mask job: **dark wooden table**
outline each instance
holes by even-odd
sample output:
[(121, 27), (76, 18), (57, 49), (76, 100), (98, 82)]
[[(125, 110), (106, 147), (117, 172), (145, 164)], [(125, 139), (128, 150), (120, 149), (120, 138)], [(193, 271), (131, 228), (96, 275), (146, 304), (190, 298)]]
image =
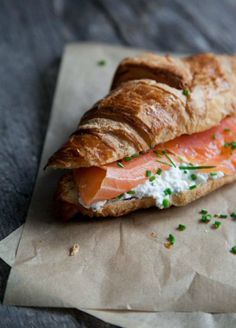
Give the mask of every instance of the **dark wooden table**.
[[(162, 51), (188, 53), (209, 51), (231, 53), (236, 52), (236, 0), (230, 0), (108, 0), (36, 0), (0, 0), (0, 137), (0, 239), (5, 237), (24, 222), (34, 184), (48, 122), (58, 69), (63, 48), (66, 43), (77, 41), (90, 41), (103, 42), (148, 48)], [(76, 310), (16, 308), (0, 305), (0, 327), (113, 327)], [(2, 299), (10, 268), (0, 259), (0, 298)]]

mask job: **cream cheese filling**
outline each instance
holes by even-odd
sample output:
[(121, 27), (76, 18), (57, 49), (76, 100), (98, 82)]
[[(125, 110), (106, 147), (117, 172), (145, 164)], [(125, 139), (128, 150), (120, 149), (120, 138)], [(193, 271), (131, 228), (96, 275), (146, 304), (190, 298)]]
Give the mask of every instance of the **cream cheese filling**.
[[(194, 189), (198, 186), (205, 183), (209, 180), (219, 179), (224, 176), (224, 172), (201, 173), (200, 170), (186, 170), (180, 169), (178, 165), (177, 167), (172, 167), (168, 170), (163, 172), (159, 175), (157, 174), (153, 175), (142, 184), (138, 185), (138, 186), (114, 199), (101, 201), (94, 203), (89, 206), (85, 206), (82, 202), (80, 198), (79, 199), (80, 204), (87, 208), (89, 208), (96, 212), (102, 209), (105, 205), (116, 202), (122, 200), (137, 199), (141, 199), (147, 197), (151, 197), (155, 199), (156, 206), (161, 209), (167, 207), (171, 206), (171, 201), (172, 195), (189, 190)], [(181, 164), (182, 167), (185, 164)]]

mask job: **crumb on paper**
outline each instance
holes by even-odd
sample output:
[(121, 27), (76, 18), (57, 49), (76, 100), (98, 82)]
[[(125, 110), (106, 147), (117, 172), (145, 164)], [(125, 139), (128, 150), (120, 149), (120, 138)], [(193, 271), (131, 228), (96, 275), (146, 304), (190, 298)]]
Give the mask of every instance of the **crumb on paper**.
[(164, 244), (165, 248), (169, 249), (173, 247), (173, 244), (169, 242), (167, 242)]
[(74, 256), (79, 252), (79, 248), (80, 248), (79, 244), (75, 244), (70, 248), (69, 252), (69, 256)]
[(151, 232), (150, 235), (152, 238), (157, 238), (157, 236), (158, 236), (156, 232)]

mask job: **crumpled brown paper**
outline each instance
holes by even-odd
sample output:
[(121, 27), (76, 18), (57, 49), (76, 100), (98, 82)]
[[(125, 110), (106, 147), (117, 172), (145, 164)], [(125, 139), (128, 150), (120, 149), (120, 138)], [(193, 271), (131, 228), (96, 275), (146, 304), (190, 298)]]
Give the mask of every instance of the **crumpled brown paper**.
[[(235, 184), (223, 188), (202, 199), (183, 208), (173, 208), (162, 211), (155, 209), (140, 211), (118, 219), (75, 220), (65, 224), (54, 219), (52, 208), (52, 196), (60, 172), (42, 171), (47, 159), (75, 128), (82, 114), (86, 110), (97, 100), (107, 93), (114, 70), (119, 60), (125, 56), (134, 54), (139, 51), (121, 48), (85, 45), (72, 45), (67, 48), (63, 61), (41, 164), (35, 190), (25, 226), (18, 250), (16, 261), (11, 272), (5, 296), (5, 303), (21, 305), (54, 306), (76, 307), (88, 310), (93, 309), (152, 311), (194, 311), (217, 312), (234, 312), (236, 308), (236, 282), (235, 277), (236, 257), (228, 251), (236, 243), (235, 222), (227, 218), (219, 230), (211, 229), (210, 225), (199, 224), (199, 210), (203, 207), (214, 213), (222, 212), (229, 213), (235, 210)], [(175, 246), (170, 249), (165, 248), (164, 244), (169, 233), (175, 234), (177, 240)], [(68, 256), (69, 248), (76, 243), (80, 245), (79, 253), (75, 256)], [(180, 222), (188, 227), (183, 233), (175, 230)], [(106, 66), (98, 66), (96, 62), (102, 59), (106, 60)]]

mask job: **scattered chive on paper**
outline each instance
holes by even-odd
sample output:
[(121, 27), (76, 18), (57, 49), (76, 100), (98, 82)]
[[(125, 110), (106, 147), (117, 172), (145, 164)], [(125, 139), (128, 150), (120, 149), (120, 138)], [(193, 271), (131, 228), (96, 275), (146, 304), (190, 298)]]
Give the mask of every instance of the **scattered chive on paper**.
[(223, 224), (219, 221), (215, 221), (213, 225), (214, 228), (217, 229)]
[(168, 208), (170, 205), (170, 204), (169, 200), (165, 198), (165, 200), (164, 198), (162, 204), (164, 208)]
[(182, 94), (186, 96), (186, 97), (190, 95), (190, 91), (187, 89), (183, 89), (182, 93), (184, 93)]
[(223, 214), (219, 214), (218, 216), (219, 218), (226, 219), (228, 216), (229, 215)]
[(212, 217), (212, 215), (210, 214), (203, 214), (201, 218), (201, 222), (204, 223), (209, 223)]
[(151, 171), (147, 170), (145, 174), (147, 178), (148, 177), (151, 177), (152, 173)]
[(174, 245), (176, 243), (176, 239), (174, 235), (170, 234), (169, 235), (167, 239), (171, 245)]
[(201, 209), (200, 214), (207, 214), (209, 212), (205, 209)]
[(234, 219), (236, 219), (236, 212), (234, 212), (229, 215)]
[(124, 165), (120, 162), (118, 161), (117, 163), (118, 167), (123, 168), (124, 168)]
[(231, 249), (231, 253), (236, 254), (236, 246), (233, 246)]
[(106, 64), (106, 60), (102, 59), (103, 60), (100, 60), (96, 63), (100, 66), (105, 66)]
[(179, 224), (177, 228), (177, 230), (182, 231), (184, 231), (186, 228), (186, 226), (182, 224)]

